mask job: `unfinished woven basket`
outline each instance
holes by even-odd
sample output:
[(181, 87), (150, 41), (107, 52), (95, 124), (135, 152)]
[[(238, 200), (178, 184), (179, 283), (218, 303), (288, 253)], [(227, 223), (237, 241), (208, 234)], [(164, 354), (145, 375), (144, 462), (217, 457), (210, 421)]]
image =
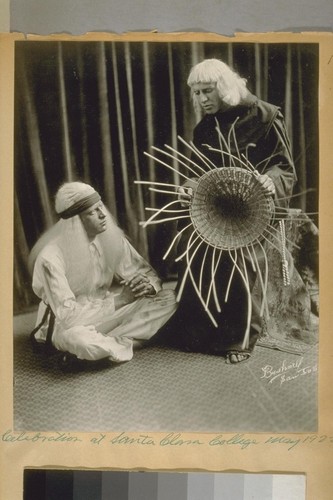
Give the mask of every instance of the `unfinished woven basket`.
[(271, 222), (274, 211), (274, 204), (271, 196), (266, 195), (262, 186), (254, 174), (242, 168), (236, 167), (227, 167), (212, 170), (204, 174), (199, 180), (193, 196), (190, 208), (190, 216), (196, 231), (207, 244), (219, 249), (232, 250), (252, 244), (262, 237)]

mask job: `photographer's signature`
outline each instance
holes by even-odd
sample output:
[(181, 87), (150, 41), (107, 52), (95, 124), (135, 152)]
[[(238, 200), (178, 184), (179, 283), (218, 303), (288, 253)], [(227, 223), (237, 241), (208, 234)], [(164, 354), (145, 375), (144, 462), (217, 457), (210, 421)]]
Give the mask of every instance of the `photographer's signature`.
[(285, 383), (298, 378), (302, 376), (317, 372), (317, 365), (304, 365), (304, 358), (302, 357), (294, 362), (288, 362), (284, 359), (282, 363), (278, 368), (275, 368), (271, 365), (267, 365), (261, 368), (262, 374), (261, 379), (267, 379), (269, 384), (279, 380), (281, 386)]

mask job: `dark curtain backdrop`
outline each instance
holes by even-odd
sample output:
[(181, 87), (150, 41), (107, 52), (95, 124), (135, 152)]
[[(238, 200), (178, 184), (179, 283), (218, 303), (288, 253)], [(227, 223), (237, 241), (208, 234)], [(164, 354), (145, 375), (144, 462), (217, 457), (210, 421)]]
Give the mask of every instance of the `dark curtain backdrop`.
[(186, 81), (191, 66), (204, 58), (217, 57), (232, 65), (248, 82), (249, 89), (259, 97), (281, 107), (285, 117), (292, 144), (299, 181), (295, 192), (301, 195), (293, 199), (293, 205), (312, 212), (317, 210), (318, 188), (318, 44), (288, 44), (152, 42), (60, 42), (16, 41), (15, 82), (15, 201), (14, 310), (19, 312), (35, 306), (37, 302), (31, 289), (31, 279), (27, 266), (27, 258), (30, 250), (40, 235), (57, 220), (53, 208), (55, 194), (60, 184), (66, 181), (81, 180), (91, 184), (99, 191), (107, 205), (136, 248), (149, 259), (163, 277), (167, 277), (173, 273), (172, 261), (164, 262), (162, 256), (170, 242), (172, 229), (168, 223), (144, 230), (137, 223), (145, 218), (144, 206), (160, 206), (165, 200), (161, 194), (150, 192), (146, 186), (134, 184), (134, 180), (174, 181), (176, 174), (160, 166), (143, 153), (151, 151), (151, 146), (163, 147), (164, 143), (185, 152), (177, 140), (177, 134), (190, 141), (193, 128), (200, 117), (195, 115)]

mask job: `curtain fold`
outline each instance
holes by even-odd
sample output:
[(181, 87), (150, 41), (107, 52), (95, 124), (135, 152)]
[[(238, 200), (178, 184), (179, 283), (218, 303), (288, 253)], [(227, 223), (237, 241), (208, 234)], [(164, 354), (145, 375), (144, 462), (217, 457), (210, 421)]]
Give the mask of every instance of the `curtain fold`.
[[(138, 148), (137, 129), (135, 108), (135, 104), (133, 82), (133, 78), (131, 62), (131, 50), (130, 45), (127, 41), (125, 44), (125, 55), (126, 75), (126, 79), (128, 91), (129, 109), (131, 129), (132, 135), (131, 133), (132, 144), (133, 168), (135, 180), (141, 180), (141, 176), (139, 164)], [(137, 213), (139, 220), (143, 221), (145, 218), (145, 213), (143, 199), (142, 186), (138, 184), (133, 185), (133, 190), (132, 197), (137, 208)], [(139, 229), (139, 226), (137, 225), (138, 230), (136, 238), (137, 246), (141, 254), (147, 258), (148, 258), (148, 247), (147, 236), (145, 232)]]
[[(177, 149), (177, 127), (176, 110), (175, 93), (174, 70), (173, 63), (172, 44), (168, 42), (167, 49), (167, 57), (169, 77), (169, 87), (170, 111), (170, 115), (171, 145), (173, 149)], [(174, 170), (173, 177), (173, 184), (180, 184), (180, 177), (178, 171), (178, 164), (176, 160), (172, 160), (172, 166)]]
[(309, 211), (316, 211), (318, 198), (318, 44), (288, 44), (175, 42), (98, 42), (18, 41), (16, 45), (15, 88), (15, 255), (14, 283), (15, 311), (22, 311), (34, 304), (34, 299), (28, 283), (27, 258), (29, 251), (42, 232), (56, 221), (53, 206), (55, 193), (61, 183), (70, 180), (83, 180), (94, 185), (138, 251), (150, 260), (164, 278), (173, 273), (173, 264), (162, 262), (162, 256), (169, 243), (175, 230), (164, 224), (143, 231), (138, 222), (146, 218), (145, 206), (160, 207), (165, 201), (165, 196), (133, 182), (140, 179), (161, 182), (179, 182), (177, 162), (169, 159), (174, 171), (167, 170), (145, 155), (145, 151), (152, 153), (151, 146), (163, 147), (165, 143), (186, 154), (190, 152), (177, 140), (178, 135), (188, 141), (192, 139), (193, 128), (201, 117), (194, 112), (186, 80), (191, 67), (205, 58), (214, 57), (224, 60), (246, 78), (250, 89), (263, 99), (282, 107), (290, 133), (299, 181), (297, 191), (307, 193), (296, 199), (293, 204)]
[(68, 112), (66, 90), (65, 77), (64, 73), (63, 50), (63, 45), (60, 41), (57, 44), (58, 49), (57, 53), (58, 57), (58, 67), (59, 89), (60, 89), (59, 96), (60, 118), (62, 126), (62, 130), (63, 158), (63, 162), (65, 167), (66, 175), (66, 181), (70, 182), (73, 181), (73, 171), (71, 149), (71, 143), (69, 135)]
[(21, 81), (22, 100), (20, 102), (20, 108), (23, 112), (22, 123), (25, 129), (27, 140), (27, 153), (30, 157), (30, 162), (34, 179), (37, 185), (37, 189), (41, 205), (40, 213), (42, 217), (44, 226), (48, 227), (53, 223), (52, 210), (50, 202), (50, 197), (45, 172), (45, 167), (40, 136), (40, 126), (42, 126), (39, 121), (35, 106), (33, 94), (27, 78), (26, 64), (23, 65), (19, 74)]
[[(88, 142), (88, 126), (86, 108), (87, 103), (86, 98), (84, 86), (84, 61), (80, 43), (75, 46), (76, 52), (77, 66), (79, 85), (79, 90), (78, 88), (79, 96), (79, 104), (80, 114), (79, 123), (80, 127), (79, 128), (81, 136), (82, 145), (80, 159), (82, 167), (82, 180), (88, 183), (90, 182), (89, 167)], [(106, 162), (105, 170), (108, 171), (107, 165), (111, 163), (112, 166), (112, 159), (110, 163)]]
[(297, 115), (299, 126), (298, 140), (300, 155), (298, 165), (299, 165), (298, 172), (298, 189), (301, 194), (300, 198), (299, 203), (300, 208), (304, 211), (306, 211), (306, 200), (307, 178), (307, 156), (306, 143), (305, 124), (303, 102), (303, 74), (301, 60), (301, 56), (299, 46), (297, 49), (297, 79), (298, 111)]
[(100, 125), (101, 137), (100, 146), (101, 150), (103, 167), (104, 199), (107, 205), (116, 219), (118, 215), (117, 211), (115, 182), (114, 177), (114, 165), (113, 161), (111, 137), (109, 104), (108, 87), (106, 67), (106, 59), (104, 42), (100, 42), (97, 47), (97, 73), (98, 95), (98, 112), (100, 120)]
[(260, 44), (256, 43), (255, 44), (255, 94), (261, 99), (263, 99), (262, 88), (263, 75), (264, 75), (261, 64), (261, 59)]

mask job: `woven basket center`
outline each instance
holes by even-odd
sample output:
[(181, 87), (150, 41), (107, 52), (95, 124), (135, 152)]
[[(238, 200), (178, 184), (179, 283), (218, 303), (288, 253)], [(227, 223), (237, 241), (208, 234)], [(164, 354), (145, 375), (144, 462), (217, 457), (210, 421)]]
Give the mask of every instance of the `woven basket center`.
[(241, 168), (235, 167), (227, 167), (212, 170), (201, 177), (194, 193), (190, 209), (190, 213), (193, 225), (202, 239), (212, 246), (223, 249), (233, 249), (246, 246), (254, 242), (263, 235), (271, 221), (274, 205), (271, 197), (266, 195), (260, 183), (253, 174)]
[(242, 197), (237, 194), (233, 195), (226, 193), (218, 193), (213, 196), (207, 195), (207, 208), (209, 209), (209, 213), (212, 212), (217, 215), (220, 214), (224, 218), (228, 219), (231, 221), (237, 219), (241, 220), (243, 219), (245, 220), (250, 214), (250, 210), (249, 205)]

